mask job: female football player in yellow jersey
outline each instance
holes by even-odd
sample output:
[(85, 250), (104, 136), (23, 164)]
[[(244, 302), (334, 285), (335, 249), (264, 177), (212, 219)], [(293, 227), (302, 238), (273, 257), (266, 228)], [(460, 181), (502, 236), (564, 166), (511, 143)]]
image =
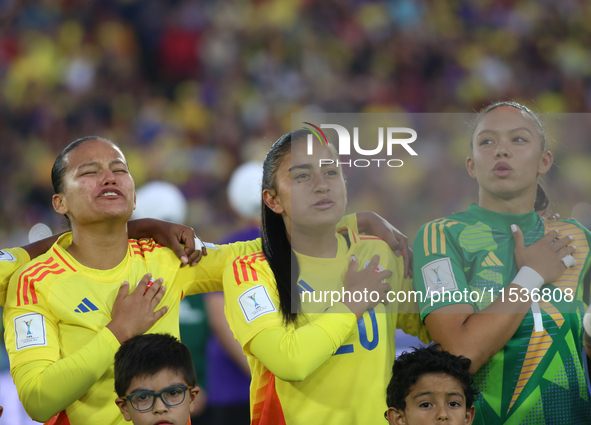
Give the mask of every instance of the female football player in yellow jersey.
[(471, 139), (471, 153), (466, 162), (468, 172), (479, 184), (479, 200), (465, 211), (423, 225), (415, 240), (415, 288), (427, 295), (421, 306), (421, 314), (433, 339), (447, 351), (471, 359), (476, 385), (481, 389), (474, 424), (533, 423), (584, 423), (589, 420), (591, 409), (585, 376), (586, 358), (583, 346), (582, 315), (585, 311), (584, 282), (589, 282), (589, 245), (591, 233), (574, 220), (546, 221), (535, 212), (547, 209), (548, 201), (538, 182), (538, 177), (548, 173), (554, 158), (547, 149), (544, 130), (538, 117), (525, 106), (512, 102), (500, 102), (485, 108), (477, 118)]
[(178, 313), (180, 300), (187, 295), (221, 289), (223, 267), (239, 254), (251, 252), (261, 245), (257, 242), (239, 243), (209, 250), (206, 260), (194, 267), (181, 268), (181, 262), (172, 251), (150, 240), (128, 240), (127, 224), (135, 205), (134, 183), (123, 154), (111, 141), (97, 137), (87, 137), (71, 143), (57, 158), (52, 171), (54, 189), (53, 206), (70, 221), (72, 232), (62, 235), (48, 252), (25, 265), (12, 276), (8, 289), (4, 313), (5, 341), (11, 364), (11, 371), (23, 405), (33, 419), (44, 421), (59, 413), (52, 423), (87, 424), (116, 424), (125, 422), (116, 405), (113, 390), (113, 357), (120, 344), (132, 337), (147, 331), (179, 334)]
[(273, 145), (264, 162), (263, 181), (262, 252), (237, 258), (224, 272), (224, 290), (226, 314), (231, 328), (247, 356), (252, 374), (251, 395), (251, 424), (359, 424), (383, 422), (384, 396), (395, 354), (394, 335), (397, 327), (429, 341), (414, 303), (407, 303), (406, 313), (399, 313), (403, 305), (390, 296), (392, 312), (387, 310), (387, 295), (407, 293), (412, 287), (410, 278), (405, 279), (402, 259), (396, 258), (382, 240), (348, 231), (337, 233), (337, 224), (344, 215), (347, 200), (346, 185), (342, 169), (333, 164), (320, 166), (321, 158), (338, 158), (332, 145), (314, 145), (314, 153), (308, 156), (306, 141), (309, 131), (299, 130), (284, 135)]

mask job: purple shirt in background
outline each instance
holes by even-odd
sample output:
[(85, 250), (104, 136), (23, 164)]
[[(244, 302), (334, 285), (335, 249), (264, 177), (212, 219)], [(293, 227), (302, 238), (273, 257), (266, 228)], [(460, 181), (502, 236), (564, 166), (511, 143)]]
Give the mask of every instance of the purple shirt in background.
[[(208, 404), (216, 406), (225, 405), (249, 403), (249, 390), (251, 378), (245, 375), (242, 371), (226, 353), (224, 349), (215, 335), (211, 334), (208, 340), (206, 353), (207, 365), (207, 376)], [(227, 236), (221, 243), (223, 244), (241, 241), (253, 240), (260, 237), (260, 229), (255, 226), (249, 226), (234, 233)]]

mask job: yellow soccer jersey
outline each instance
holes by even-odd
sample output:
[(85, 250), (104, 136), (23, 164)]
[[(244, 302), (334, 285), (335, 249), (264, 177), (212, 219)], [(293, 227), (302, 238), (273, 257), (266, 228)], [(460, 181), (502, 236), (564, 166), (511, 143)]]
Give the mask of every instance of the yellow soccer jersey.
[[(43, 401), (53, 400), (48, 411), (39, 413), (44, 421), (47, 415), (51, 416), (63, 408), (70, 424), (122, 424), (126, 423), (115, 403), (113, 360), (119, 344), (113, 334), (105, 327), (111, 320), (111, 310), (122, 281), (130, 281), (130, 293), (146, 273), (150, 272), (154, 278), (163, 278), (166, 292), (158, 307), (169, 305), (169, 311), (150, 329), (150, 333), (169, 333), (179, 338), (179, 303), (185, 295), (221, 290), (223, 270), (236, 256), (260, 250), (260, 240), (212, 247), (197, 266), (180, 268), (180, 261), (170, 249), (162, 247), (151, 240), (130, 240), (127, 257), (116, 267), (110, 270), (96, 270), (85, 267), (76, 261), (66, 250), (73, 236), (69, 233), (61, 237), (48, 252), (22, 267), (12, 278), (9, 287), (4, 315), (6, 347), (10, 358), (11, 370), (24, 405), (38, 408), (36, 402), (28, 399), (45, 391), (39, 399)], [(51, 362), (41, 377), (26, 369), (35, 361)], [(55, 388), (38, 388), (50, 374), (56, 375)], [(69, 384), (68, 377), (78, 375), (80, 379), (74, 378)], [(86, 388), (76, 386), (82, 385), (87, 380)], [(65, 400), (73, 400), (63, 406)]]
[(0, 250), (0, 306), (4, 306), (6, 299), (6, 294), (10, 278), (15, 271), (24, 264), (31, 260), (26, 250), (19, 248), (11, 248), (13, 249)]
[[(412, 335), (418, 335), (427, 343), (430, 339), (419, 315), (416, 303), (393, 303), (387, 308), (382, 303), (365, 314), (351, 330), (343, 345), (313, 372), (300, 382), (287, 382), (273, 375), (249, 350), (249, 343), (260, 332), (267, 328), (284, 326), (279, 308), (279, 299), (273, 274), (261, 252), (238, 258), (225, 269), (224, 286), (226, 316), (236, 339), (240, 342), (248, 359), (252, 374), (250, 394), (252, 425), (303, 424), (378, 424), (384, 422), (383, 413), (387, 409), (385, 394), (395, 356), (394, 329), (399, 328)], [(310, 294), (318, 301), (323, 291), (341, 291), (351, 255), (358, 257), (360, 267), (364, 267), (375, 254), (380, 254), (380, 267), (394, 271), (389, 281), (395, 294), (412, 292), (412, 280), (404, 278), (403, 258), (395, 257), (385, 242), (375, 237), (348, 232), (349, 245), (339, 250), (335, 258), (317, 258), (299, 255), (300, 275), (298, 285), (304, 311), (322, 311), (331, 306), (330, 295), (326, 301), (315, 302), (313, 306), (307, 305)], [(319, 319), (324, 313), (303, 313), (295, 325), (289, 325), (293, 330)]]

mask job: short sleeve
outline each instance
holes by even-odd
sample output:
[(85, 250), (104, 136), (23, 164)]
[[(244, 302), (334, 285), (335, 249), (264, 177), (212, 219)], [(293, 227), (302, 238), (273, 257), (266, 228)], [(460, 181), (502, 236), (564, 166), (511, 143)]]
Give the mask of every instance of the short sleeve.
[(458, 304), (469, 304), (476, 308), (465, 295), (470, 291), (464, 271), (464, 265), (455, 228), (463, 225), (450, 226), (445, 223), (432, 222), (423, 226), (419, 231), (414, 242), (414, 289), (422, 294), (418, 298), (420, 311), (422, 319), (435, 310), (444, 306)]

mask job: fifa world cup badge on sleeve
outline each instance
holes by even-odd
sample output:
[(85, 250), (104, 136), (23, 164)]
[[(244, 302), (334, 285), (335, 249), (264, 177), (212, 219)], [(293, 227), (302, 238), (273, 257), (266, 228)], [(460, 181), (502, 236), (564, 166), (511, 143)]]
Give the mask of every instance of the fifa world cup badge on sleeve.
[(263, 315), (277, 311), (268, 293), (267, 288), (261, 285), (258, 285), (249, 289), (239, 296), (238, 299), (239, 304), (247, 322), (248, 323)]
[(38, 313), (28, 313), (14, 318), (15, 339), (16, 351), (35, 346), (47, 346), (47, 339), (44, 316)]
[(421, 268), (426, 291), (426, 297), (429, 298), (433, 292), (449, 292), (458, 290), (458, 286), (452, 269), (450, 258), (442, 258), (431, 262)]
[(10, 253), (6, 251), (0, 251), (0, 261), (4, 261), (15, 262), (16, 260), (16, 258)]

